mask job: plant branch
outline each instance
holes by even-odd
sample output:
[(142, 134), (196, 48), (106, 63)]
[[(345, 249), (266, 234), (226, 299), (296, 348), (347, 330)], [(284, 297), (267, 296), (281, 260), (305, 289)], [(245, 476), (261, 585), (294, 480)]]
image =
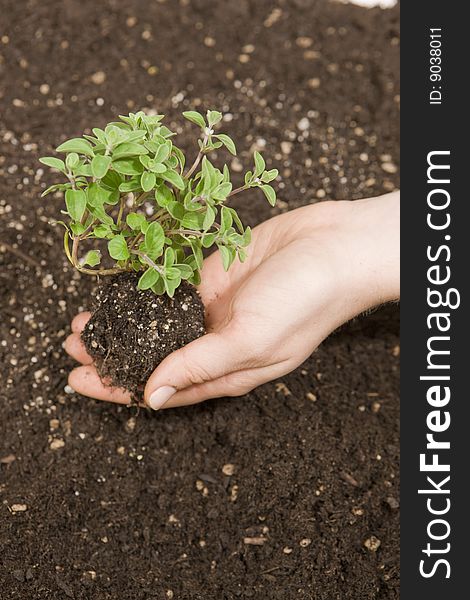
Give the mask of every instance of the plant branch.
[(203, 156), (206, 144), (207, 144), (208, 138), (208, 134), (205, 134), (203, 139), (202, 146), (200, 149), (198, 154), (194, 162), (188, 171), (185, 175), (182, 176), (186, 178), (187, 179), (191, 178), (190, 177), (194, 172), (198, 166)]
[(249, 189), (250, 186), (246, 185), (244, 185), (237, 188), (235, 189), (229, 193), (227, 197), (230, 197), (248, 189)]
[(137, 255), (141, 257), (147, 265), (148, 265), (154, 269), (159, 273), (164, 276), (164, 269), (153, 261), (144, 253), (138, 250), (131, 250), (132, 253)]

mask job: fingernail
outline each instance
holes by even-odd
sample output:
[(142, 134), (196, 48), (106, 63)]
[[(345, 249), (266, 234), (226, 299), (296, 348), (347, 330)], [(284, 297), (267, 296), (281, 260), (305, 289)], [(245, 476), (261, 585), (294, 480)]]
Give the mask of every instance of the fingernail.
[(170, 386), (162, 386), (156, 390), (150, 395), (149, 402), (149, 406), (154, 410), (159, 410), (177, 391), (174, 387)]

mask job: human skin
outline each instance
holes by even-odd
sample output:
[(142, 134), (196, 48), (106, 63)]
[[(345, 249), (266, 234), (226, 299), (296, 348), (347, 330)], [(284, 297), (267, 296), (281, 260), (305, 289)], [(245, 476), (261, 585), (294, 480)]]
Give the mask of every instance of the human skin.
[[(155, 410), (197, 403), (211, 398), (243, 395), (262, 384), (282, 376), (299, 366), (333, 330), (367, 309), (399, 298), (399, 192), (378, 197), (350, 202), (325, 202), (300, 208), (270, 219), (254, 229), (246, 263), (237, 262), (225, 273), (218, 252), (213, 253), (204, 263), (199, 291), (206, 308), (207, 334), (168, 356), (157, 368), (145, 384), (144, 403)], [(124, 404), (130, 403), (130, 396), (125, 390), (107, 387), (101, 380), (80, 339), (80, 334), (91, 314), (86, 312), (76, 316), (72, 323), (72, 333), (65, 342), (65, 350), (82, 365), (70, 372), (69, 385), (84, 396)]]

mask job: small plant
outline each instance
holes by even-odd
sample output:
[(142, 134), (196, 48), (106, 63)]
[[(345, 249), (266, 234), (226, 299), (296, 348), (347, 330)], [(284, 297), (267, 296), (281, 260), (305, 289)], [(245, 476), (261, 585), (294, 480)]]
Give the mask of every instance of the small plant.
[[(243, 186), (233, 189), (227, 164), (220, 170), (212, 164), (207, 155), (223, 146), (232, 154), (236, 154), (235, 144), (228, 135), (214, 132), (214, 128), (222, 119), (221, 112), (209, 110), (206, 117), (195, 111), (184, 112), (183, 116), (200, 127), (199, 151), (193, 163), (187, 169), (185, 155), (172, 141), (175, 134), (162, 124), (163, 115), (148, 116), (143, 111), (119, 117), (120, 121), (109, 123), (104, 129), (94, 128), (91, 135), (71, 139), (58, 146), (57, 151), (66, 155), (64, 160), (54, 157), (40, 158), (41, 163), (61, 172), (67, 181), (51, 185), (42, 195), (60, 191), (65, 193), (67, 222), (60, 221), (65, 227), (64, 250), (71, 264), (81, 272), (94, 275), (112, 275), (128, 272), (139, 273), (138, 288), (172, 297), (183, 280), (198, 285), (203, 261), (203, 248), (218, 247), (226, 271), (236, 258), (244, 262), (251, 235), (250, 227), (244, 228), (235, 209), (224, 205), (234, 195), (251, 188), (260, 188), (272, 206), (276, 202), (276, 193), (269, 183), (277, 177), (278, 170), (265, 170), (265, 161), (257, 151), (254, 155), (254, 169), (245, 174)], [(91, 249), (83, 253), (83, 242), (97, 239), (106, 240), (111, 263), (107, 265), (99, 250)]]

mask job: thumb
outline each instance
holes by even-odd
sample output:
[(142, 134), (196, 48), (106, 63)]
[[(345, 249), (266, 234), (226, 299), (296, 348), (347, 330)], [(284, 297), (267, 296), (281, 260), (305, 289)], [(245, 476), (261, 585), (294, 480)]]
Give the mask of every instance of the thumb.
[(171, 354), (162, 361), (150, 377), (145, 387), (144, 396), (146, 404), (155, 410), (160, 409), (176, 392), (192, 385), (208, 382), (233, 372), (241, 367), (241, 358), (244, 354), (237, 346), (231, 335), (227, 331), (207, 334)]

